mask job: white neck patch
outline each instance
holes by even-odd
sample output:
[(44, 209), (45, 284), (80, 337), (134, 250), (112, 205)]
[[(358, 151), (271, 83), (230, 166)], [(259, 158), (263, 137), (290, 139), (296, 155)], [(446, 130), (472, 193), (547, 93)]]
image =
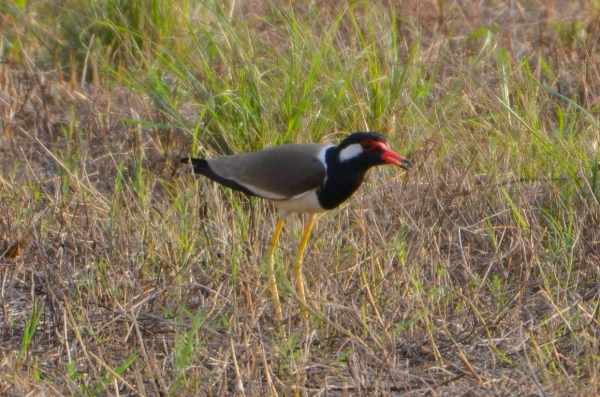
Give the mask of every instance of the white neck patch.
[(344, 162), (359, 156), (359, 155), (363, 153), (363, 150), (360, 144), (356, 143), (357, 144), (352, 144), (340, 151), (339, 157), (340, 161)]
[(334, 146), (333, 145), (329, 145), (322, 149), (318, 154), (318, 158), (324, 166), (327, 171), (326, 154), (327, 150)]

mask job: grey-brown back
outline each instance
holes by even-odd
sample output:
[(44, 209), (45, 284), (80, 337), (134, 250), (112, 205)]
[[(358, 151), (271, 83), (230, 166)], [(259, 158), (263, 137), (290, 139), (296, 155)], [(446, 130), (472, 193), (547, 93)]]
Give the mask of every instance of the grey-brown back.
[(210, 159), (206, 160), (211, 169), (220, 177), (234, 181), (247, 188), (257, 195), (265, 198), (283, 200), (299, 195), (322, 185), (326, 177), (326, 168), (323, 162), (325, 149), (332, 145), (326, 144), (287, 144), (255, 152)]

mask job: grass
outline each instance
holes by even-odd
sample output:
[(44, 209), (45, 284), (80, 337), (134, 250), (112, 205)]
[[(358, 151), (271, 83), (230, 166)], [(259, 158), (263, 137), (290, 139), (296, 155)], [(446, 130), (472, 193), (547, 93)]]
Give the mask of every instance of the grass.
[[(600, 384), (599, 323), (598, 87), (597, 2), (558, 1), (554, 6), (527, 1), (480, 3), (462, 2), (334, 2), (326, 3), (141, 1), (10, 1), (0, 6), (0, 229), (1, 323), (0, 390), (2, 395), (476, 395), (596, 395)], [(417, 164), (411, 174), (383, 167), (372, 171), (349, 203), (318, 218), (306, 252), (304, 273), (312, 312), (304, 320), (291, 278), (293, 258), (304, 220), (297, 216), (286, 223), (276, 255), (277, 277), (284, 313), (283, 324), (276, 322), (262, 258), (278, 216), (268, 203), (232, 192), (204, 179), (195, 179), (177, 162), (182, 155), (217, 156), (291, 142), (335, 141), (356, 130), (377, 130), (387, 134), (391, 147)]]

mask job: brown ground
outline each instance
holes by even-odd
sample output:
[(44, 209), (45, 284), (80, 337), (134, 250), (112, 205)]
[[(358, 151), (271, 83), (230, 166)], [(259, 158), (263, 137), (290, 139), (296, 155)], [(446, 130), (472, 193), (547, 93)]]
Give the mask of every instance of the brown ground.
[[(190, 135), (170, 126), (171, 120), (155, 108), (149, 97), (119, 86), (115, 88), (79, 84), (79, 78), (6, 59), (0, 66), (0, 227), (1, 233), (0, 394), (5, 395), (208, 395), (359, 395), (430, 396), (594, 395), (598, 394), (598, 284), (599, 270), (598, 208), (577, 197), (564, 211), (576, 210), (572, 226), (577, 239), (565, 251), (564, 263), (571, 261), (577, 288), (547, 289), (565, 279), (562, 270), (552, 268), (546, 250), (553, 233), (539, 209), (561, 204), (561, 184), (543, 178), (520, 179), (508, 163), (510, 149), (496, 151), (499, 175), (475, 175), (471, 168), (473, 147), (485, 146), (487, 127), (457, 127), (475, 137), (448, 151), (441, 135), (413, 135), (411, 159), (419, 166), (410, 176), (386, 170), (374, 172), (351, 204), (320, 219), (311, 239), (305, 273), (317, 314), (305, 323), (299, 315), (293, 293), (284, 291), (287, 319), (282, 332), (275, 322), (264, 281), (257, 265), (276, 218), (267, 204), (248, 201), (203, 182), (198, 196), (192, 193), (196, 186), (174, 161), (190, 149)], [(450, 36), (456, 52), (477, 53), (463, 42), (476, 30), (486, 25), (496, 32), (497, 46), (507, 48), (513, 59), (525, 56), (533, 65), (538, 53), (551, 62), (555, 75), (539, 79), (567, 97), (576, 97), (586, 110), (597, 106), (598, 17), (585, 1), (417, 1), (380, 2), (404, 16), (398, 25), (410, 42), (421, 30), (423, 61), (435, 64), (441, 45)], [(286, 40), (261, 19), (271, 12), (266, 2), (237, 2), (233, 15), (248, 22), (264, 40), (284, 49)], [(296, 220), (283, 232), (281, 262), (289, 263), (300, 225)], [(576, 22), (586, 33), (586, 46), (558, 33), (553, 24)], [(31, 346), (19, 355), (26, 328), (35, 306), (43, 308)], [(476, 86), (460, 94), (479, 115), (487, 91)], [(521, 229), (504, 200), (502, 189), (507, 189), (528, 221), (528, 231)], [(334, 18), (347, 2), (315, 1), (323, 19)], [(438, 89), (442, 93), (463, 66), (448, 62)], [(195, 103), (180, 103), (180, 112), (191, 127), (198, 121)], [(134, 355), (135, 362), (115, 380), (100, 381)], [(183, 374), (175, 371), (189, 344), (194, 350)], [(143, 161), (145, 188), (136, 186), (135, 161)], [(121, 173), (124, 186), (115, 199), (117, 176)], [(173, 203), (173, 191), (183, 205), (182, 214)], [(299, 14), (310, 6), (304, 3), (294, 6)], [(140, 199), (137, 189), (152, 192)], [(240, 207), (230, 204), (232, 197), (239, 199)], [(256, 211), (251, 218), (243, 215), (251, 208)], [(7, 15), (0, 26), (11, 27)], [(569, 317), (575, 308), (580, 318)], [(434, 126), (443, 130), (444, 119)], [(336, 43), (343, 48), (344, 35)]]

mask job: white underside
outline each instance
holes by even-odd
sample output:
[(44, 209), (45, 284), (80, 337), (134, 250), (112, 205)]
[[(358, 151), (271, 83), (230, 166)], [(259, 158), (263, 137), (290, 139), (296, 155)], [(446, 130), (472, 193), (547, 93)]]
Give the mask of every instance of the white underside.
[[(326, 211), (321, 207), (316, 194), (317, 189), (313, 189), (286, 200), (282, 200), (272, 201), (278, 210), (281, 218), (285, 218), (288, 214), (295, 213), (309, 213), (314, 214)], [(326, 154), (327, 150), (333, 146), (329, 145), (321, 150), (318, 155), (318, 157), (327, 171)], [(327, 178), (324, 179), (324, 184)]]
[(326, 211), (321, 206), (316, 195), (316, 189), (312, 190), (287, 200), (283, 200), (273, 201), (274, 205), (279, 211), (282, 218), (292, 213), (318, 213)]
[(273, 193), (267, 191), (247, 184), (244, 184), (232, 178), (234, 180), (239, 183), (246, 188), (256, 195), (260, 197), (272, 200), (280, 200), (285, 198), (287, 196), (280, 195)]

